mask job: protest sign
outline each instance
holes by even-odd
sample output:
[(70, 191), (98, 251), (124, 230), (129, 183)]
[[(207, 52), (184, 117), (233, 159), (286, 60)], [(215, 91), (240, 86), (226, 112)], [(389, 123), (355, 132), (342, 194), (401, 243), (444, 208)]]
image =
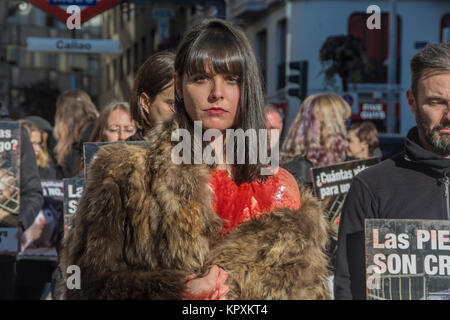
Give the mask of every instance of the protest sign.
[(12, 228), (18, 227), (20, 203), (20, 143), (21, 145), (20, 123), (9, 121), (1, 121), (0, 124), (0, 227), (14, 227)]
[(335, 264), (335, 259), (337, 247), (338, 231), (341, 213), (345, 199), (350, 187), (353, 177), (365, 169), (380, 162), (380, 158), (369, 158), (369, 159), (349, 161), (333, 165), (313, 168), (311, 169), (314, 195), (322, 202), (322, 207), (328, 219), (330, 225), (329, 232), (330, 239), (327, 250), (330, 257), (330, 267), (333, 271)]
[(387, 300), (450, 300), (450, 221), (442, 220), (366, 219), (365, 224), (366, 279), (366, 291), (368, 299)]
[(0, 254), (5, 254), (5, 253), (13, 255), (16, 255), (19, 251), (19, 242), (18, 235), (19, 229), (17, 228), (0, 228)]
[(328, 216), (328, 219), (331, 224), (331, 236), (337, 240), (339, 222), (341, 211), (346, 195), (349, 191), (352, 179), (360, 172), (369, 167), (378, 163), (381, 159), (377, 158), (370, 158), (363, 160), (358, 160), (343, 162), (335, 165), (313, 168), (311, 168), (313, 185), (313, 190), (317, 198), (322, 201), (323, 207)]
[(82, 195), (84, 187), (84, 179), (80, 178), (67, 178), (63, 179), (64, 183), (64, 225), (70, 228), (72, 225), (72, 220), (77, 210), (79, 201)]
[(41, 180), (41, 184), (44, 198), (44, 203), (42, 209), (40, 210), (33, 223), (23, 234), (21, 240), (21, 251), (17, 260), (26, 259), (39, 259), (43, 260), (56, 258), (56, 251), (55, 247), (62, 236), (63, 229), (62, 229), (64, 189), (62, 180)]

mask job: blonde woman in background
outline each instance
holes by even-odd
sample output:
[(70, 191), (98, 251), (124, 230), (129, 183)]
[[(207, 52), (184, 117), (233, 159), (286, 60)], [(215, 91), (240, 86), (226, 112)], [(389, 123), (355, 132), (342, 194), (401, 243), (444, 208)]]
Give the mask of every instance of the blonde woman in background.
[(292, 122), (289, 128), (284, 142), (281, 149), (281, 162), (283, 167), (296, 177), (298, 182), (302, 183), (311, 184), (311, 179), (310, 168), (330, 165), (345, 161), (347, 145), (347, 134), (345, 121), (351, 114), (351, 108), (345, 100), (336, 94), (330, 93), (322, 93), (307, 97), (301, 105), (295, 118)]
[(63, 92), (58, 98), (56, 103), (55, 126), (54, 134), (58, 141), (55, 148), (57, 167), (57, 176), (59, 179), (72, 177), (78, 174), (79, 168), (79, 164), (81, 159), (83, 142), (87, 142), (90, 136), (97, 118), (99, 114), (94, 104), (89, 96), (85, 91), (77, 89), (70, 89)]
[(56, 179), (56, 171), (53, 162), (52, 162), (47, 150), (47, 146), (45, 142), (43, 133), (33, 122), (26, 120), (18, 120), (27, 131), (29, 135), (36, 158), (36, 161), (38, 166), (39, 174), (41, 179)]

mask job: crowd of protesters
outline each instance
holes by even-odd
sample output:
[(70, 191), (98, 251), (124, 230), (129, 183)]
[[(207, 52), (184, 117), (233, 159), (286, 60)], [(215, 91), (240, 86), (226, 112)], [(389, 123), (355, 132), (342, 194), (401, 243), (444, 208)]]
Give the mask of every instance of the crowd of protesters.
[[(72, 229), (58, 242), (58, 264), (55, 268), (54, 299), (365, 299), (365, 282), (363, 218), (429, 219), (450, 219), (441, 188), (447, 188), (450, 163), (450, 44), (433, 44), (427, 46), (411, 60), (412, 84), (407, 96), (411, 111), (416, 117), (417, 125), (408, 134), (403, 152), (360, 173), (354, 180), (345, 202), (339, 229), (337, 258), (330, 274), (326, 246), (328, 237), (325, 217), (318, 201), (311, 192), (312, 182), (311, 169), (354, 160), (381, 157), (377, 127), (370, 121), (351, 121), (351, 107), (338, 94), (322, 93), (309, 96), (302, 102), (296, 116), (282, 134), (286, 115), (265, 100), (256, 59), (247, 38), (239, 28), (227, 22), (218, 19), (205, 21), (188, 32), (175, 53), (159, 52), (148, 58), (138, 70), (128, 102), (115, 100), (98, 109), (86, 92), (78, 89), (67, 89), (56, 100), (55, 128), (37, 115), (22, 119), (20, 213), (16, 224), (22, 232), (31, 226), (44, 201), (39, 179), (60, 179), (80, 176), (83, 168), (83, 142), (147, 141), (146, 148), (124, 143), (114, 143), (101, 148), (92, 164)], [(193, 134), (194, 121), (202, 121), (203, 130), (216, 129), (221, 135), (208, 144), (219, 159), (224, 151), (216, 142), (222, 139), (229, 143), (225, 135), (226, 129), (278, 129), (276, 140), (269, 139), (270, 148), (280, 147), (280, 167), (270, 176), (260, 175), (262, 164), (223, 164), (175, 165), (171, 160), (171, 151), (176, 144), (172, 139), (173, 130), (180, 129)], [(15, 257), (0, 253), (0, 299), (41, 298), (45, 287), (33, 288), (35, 295), (21, 295), (16, 283)], [(65, 268), (74, 264), (81, 268), (82, 290), (67, 290)], [(0, 109), (2, 120), (9, 120), (6, 105)], [(191, 153), (182, 156), (191, 158), (199, 144), (193, 140)], [(252, 147), (246, 147), (246, 160)]]

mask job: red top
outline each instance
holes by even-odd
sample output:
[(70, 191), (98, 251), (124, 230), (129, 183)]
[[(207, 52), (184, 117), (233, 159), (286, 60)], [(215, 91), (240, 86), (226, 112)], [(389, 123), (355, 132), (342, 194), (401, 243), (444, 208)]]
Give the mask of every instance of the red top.
[(300, 197), (298, 187), (296, 182), (289, 172), (280, 167), (275, 174), (261, 184), (255, 181), (251, 183), (244, 183), (239, 186), (230, 178), (226, 170), (214, 170), (211, 176), (211, 180), (210, 184), (215, 194), (214, 204), (213, 206), (215, 211), (221, 218), (225, 219), (222, 232), (225, 234), (238, 226), (239, 224), (257, 216), (262, 213), (273, 211), (274, 209), (286, 207), (292, 209), (300, 209)]

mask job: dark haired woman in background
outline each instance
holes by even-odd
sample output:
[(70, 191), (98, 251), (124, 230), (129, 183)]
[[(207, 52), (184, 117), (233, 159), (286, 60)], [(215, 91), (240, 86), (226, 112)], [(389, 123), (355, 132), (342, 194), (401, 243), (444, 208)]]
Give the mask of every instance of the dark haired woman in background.
[[(165, 121), (154, 127), (148, 134), (150, 143), (148, 149), (122, 144), (114, 144), (103, 147), (90, 167), (90, 175), (74, 220), (74, 229), (63, 245), (60, 268), (65, 271), (69, 265), (78, 265), (81, 270), (81, 290), (69, 290), (63, 284), (64, 298), (73, 299), (327, 299), (325, 243), (327, 239), (326, 222), (319, 205), (312, 195), (300, 192), (294, 179), (286, 170), (279, 168), (270, 176), (263, 175), (262, 170), (268, 167), (260, 162), (254, 164), (249, 162), (250, 153), (257, 144), (245, 141), (245, 164), (236, 164), (237, 155), (220, 159), (225, 153), (225, 147), (218, 141), (236, 142), (237, 138), (226, 135), (226, 129), (256, 130), (267, 143), (264, 119), (264, 102), (259, 70), (251, 45), (243, 32), (231, 23), (216, 19), (205, 21), (188, 32), (178, 47), (175, 65), (176, 73), (176, 112), (172, 121)], [(216, 164), (194, 164), (192, 156), (199, 145), (194, 137), (194, 121), (201, 121), (203, 131), (211, 129), (219, 136), (203, 145), (215, 151)], [(173, 152), (180, 142), (172, 139), (180, 132), (188, 136), (191, 147), (183, 152), (186, 162), (177, 164)]]
[(365, 121), (361, 122), (356, 122), (351, 124), (347, 130), (348, 133), (347, 160), (366, 159), (372, 157), (381, 157), (382, 155), (381, 151), (378, 147), (379, 143), (378, 135), (378, 131), (374, 123), (370, 121)]
[(98, 112), (94, 104), (89, 96), (85, 91), (77, 89), (68, 89), (59, 96), (56, 103), (55, 125), (54, 134), (58, 141), (55, 148), (57, 167), (57, 176), (59, 179), (72, 177), (78, 174), (80, 161), (82, 154), (82, 144), (88, 141), (94, 125), (95, 121), (98, 117)]
[(166, 120), (172, 116), (174, 112), (174, 75), (175, 71), (174, 66), (175, 54), (170, 52), (165, 51), (156, 53), (149, 57), (139, 69), (134, 83), (130, 100), (131, 117), (137, 122), (138, 128), (137, 133), (128, 139), (130, 140), (144, 140), (147, 133), (157, 122)]
[(103, 107), (101, 111), (89, 140), (91, 142), (106, 142), (123, 141), (134, 135), (136, 132), (136, 123), (131, 119), (129, 106), (127, 102), (112, 102)]

